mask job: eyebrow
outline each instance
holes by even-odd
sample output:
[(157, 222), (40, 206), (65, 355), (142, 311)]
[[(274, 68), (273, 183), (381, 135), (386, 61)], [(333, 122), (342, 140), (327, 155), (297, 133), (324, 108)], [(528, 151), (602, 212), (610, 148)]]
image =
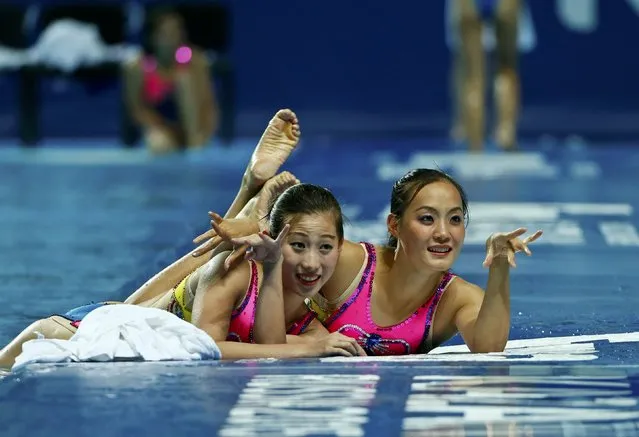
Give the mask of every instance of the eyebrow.
[[(438, 213), (438, 210), (432, 207), (427, 205), (422, 205), (424, 206), (421, 206), (415, 210), (416, 212), (422, 210), (430, 211), (431, 212)], [(452, 208), (448, 211), (448, 215), (449, 214), (454, 211), (463, 211), (461, 207), (457, 206)]]
[[(296, 232), (291, 232), (290, 235), (297, 235), (301, 236), (306, 237), (308, 238), (308, 234), (305, 233), (300, 231), (294, 231)], [(323, 234), (322, 233), (321, 238), (336, 239), (338, 238), (334, 235), (330, 234)]]

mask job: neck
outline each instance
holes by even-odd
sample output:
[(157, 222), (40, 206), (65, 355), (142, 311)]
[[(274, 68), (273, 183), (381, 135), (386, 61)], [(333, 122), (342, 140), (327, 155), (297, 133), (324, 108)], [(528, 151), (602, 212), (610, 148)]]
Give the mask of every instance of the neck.
[(291, 323), (296, 321), (305, 313), (306, 307), (304, 300), (304, 298), (293, 292), (290, 292), (284, 289), (283, 297), (284, 305), (284, 314), (287, 328)]
[(401, 249), (388, 255), (393, 256), (392, 265), (388, 274), (388, 283), (392, 285), (388, 289), (398, 290), (397, 296), (402, 296), (407, 299), (411, 299), (417, 296), (424, 296), (425, 291), (432, 293), (441, 280), (443, 272), (436, 271), (421, 267), (417, 267), (410, 262)]

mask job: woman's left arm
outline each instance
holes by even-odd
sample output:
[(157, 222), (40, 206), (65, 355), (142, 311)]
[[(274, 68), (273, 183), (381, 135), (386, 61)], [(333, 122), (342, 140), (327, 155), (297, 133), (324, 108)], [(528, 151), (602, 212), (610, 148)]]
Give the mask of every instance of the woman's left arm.
[(523, 227), (512, 232), (493, 234), (487, 239), (487, 254), (483, 266), (490, 268), (485, 292), (475, 285), (466, 283), (460, 294), (462, 302), (455, 316), (455, 324), (471, 352), (478, 353), (500, 352), (504, 350), (509, 337), (510, 325), (510, 268), (516, 267), (515, 258), (515, 253), (522, 252), (531, 255), (528, 244), (538, 239), (542, 234), (541, 230), (523, 240), (517, 238), (527, 232)]

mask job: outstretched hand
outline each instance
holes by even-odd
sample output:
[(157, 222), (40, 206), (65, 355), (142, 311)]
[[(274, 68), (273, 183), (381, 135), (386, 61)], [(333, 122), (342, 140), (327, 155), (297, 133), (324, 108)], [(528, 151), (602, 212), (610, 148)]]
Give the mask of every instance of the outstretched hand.
[(214, 212), (209, 212), (210, 221), (212, 228), (195, 238), (193, 242), (198, 244), (204, 241), (191, 255), (198, 257), (212, 250), (224, 241), (230, 242), (234, 238), (247, 236), (259, 232), (259, 224), (256, 220), (248, 218), (241, 218), (225, 219)]
[(526, 228), (520, 228), (516, 230), (508, 233), (497, 233), (493, 234), (487, 239), (486, 246), (487, 254), (482, 266), (486, 267), (490, 267), (495, 260), (501, 258), (505, 258), (511, 267), (516, 267), (515, 258), (515, 253), (519, 252), (523, 252), (530, 257), (532, 253), (528, 247), (529, 244), (535, 241), (542, 235), (543, 231), (539, 230), (522, 240), (518, 238), (528, 231)]
[(251, 259), (259, 262), (273, 264), (280, 260), (281, 254), (281, 247), (290, 229), (290, 225), (286, 224), (276, 239), (271, 238), (266, 232), (263, 232), (244, 237), (235, 238), (230, 241), (236, 247), (238, 246), (247, 248), (243, 258), (247, 259)]

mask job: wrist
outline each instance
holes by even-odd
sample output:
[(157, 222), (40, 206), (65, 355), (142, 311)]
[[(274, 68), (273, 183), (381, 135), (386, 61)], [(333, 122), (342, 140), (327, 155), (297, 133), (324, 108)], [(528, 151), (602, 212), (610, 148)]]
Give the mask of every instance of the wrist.
[(281, 252), (278, 257), (275, 259), (267, 259), (262, 262), (263, 268), (265, 274), (269, 274), (280, 267), (281, 267), (282, 263), (282, 259)]
[(506, 256), (500, 256), (493, 258), (493, 259), (490, 266), (490, 270), (501, 271), (508, 271), (510, 267), (510, 265)]
[(313, 353), (312, 344), (313, 343), (300, 343), (302, 344), (297, 344), (295, 345), (297, 350), (298, 350), (298, 358), (313, 358), (317, 355)]
[(510, 272), (510, 265), (508, 262), (507, 258), (495, 258), (491, 264), (489, 268), (489, 277), (493, 280), (501, 281), (505, 281), (508, 277)]

